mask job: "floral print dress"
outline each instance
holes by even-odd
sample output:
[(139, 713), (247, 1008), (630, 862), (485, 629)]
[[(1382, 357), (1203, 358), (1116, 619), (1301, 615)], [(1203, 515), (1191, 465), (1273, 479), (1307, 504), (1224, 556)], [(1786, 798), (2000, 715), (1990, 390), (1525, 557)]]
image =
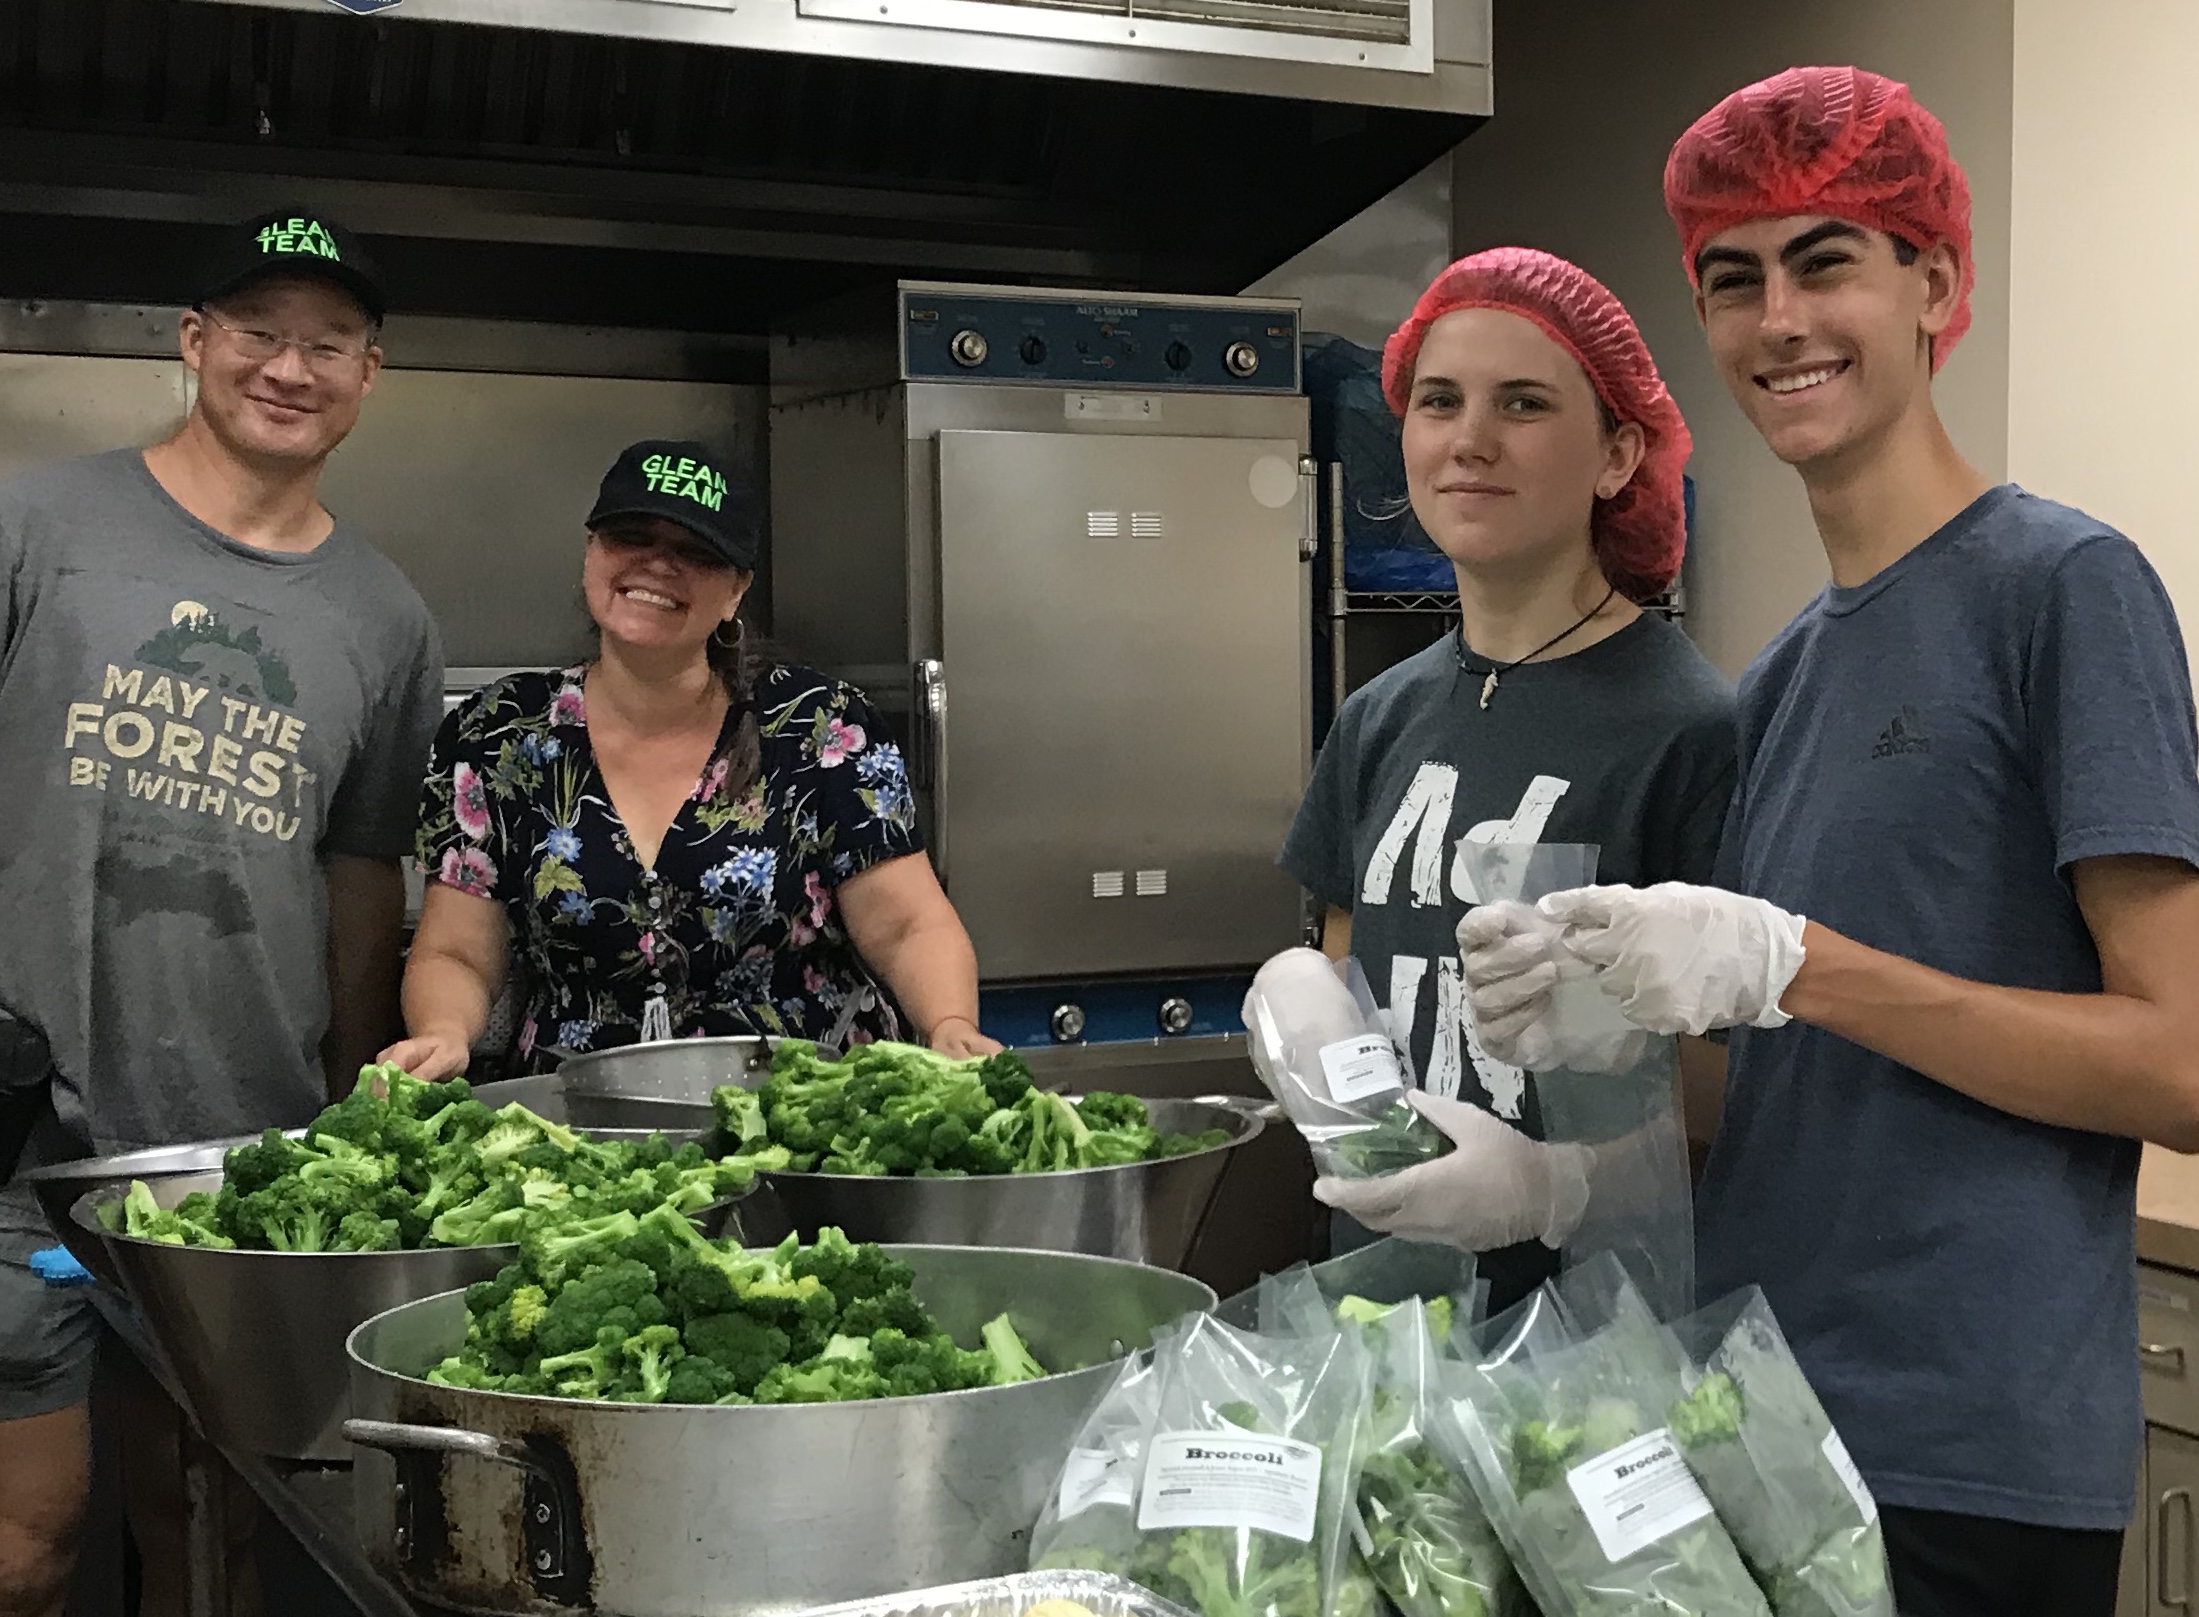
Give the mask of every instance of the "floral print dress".
[(509, 917), (527, 998), (517, 1045), (526, 1071), (555, 1066), (552, 1045), (574, 1053), (656, 1038), (738, 1034), (826, 1035), (852, 996), (871, 992), (853, 1024), (854, 1039), (896, 1036), (899, 1020), (847, 937), (834, 896), (840, 883), (879, 862), (922, 851), (903, 758), (860, 692), (810, 669), (781, 665), (760, 680), (751, 700), (761, 726), (761, 775), (737, 798), (728, 793), (727, 758), (741, 710), (729, 709), (713, 759), (665, 835), (653, 867), (644, 867), (609, 797), (589, 743), (582, 668), (516, 674), (478, 691), (444, 719), (433, 749), (416, 847), (431, 879), (501, 904)]

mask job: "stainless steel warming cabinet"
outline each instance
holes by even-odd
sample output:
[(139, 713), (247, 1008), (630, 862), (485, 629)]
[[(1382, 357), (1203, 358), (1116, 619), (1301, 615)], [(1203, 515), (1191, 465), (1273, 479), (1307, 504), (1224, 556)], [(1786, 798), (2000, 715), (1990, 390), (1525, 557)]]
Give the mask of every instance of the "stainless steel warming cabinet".
[[(794, 651), (869, 689), (906, 737), (933, 857), (972, 936), (987, 984), (1241, 971), (1293, 940), (1301, 924), (1298, 890), (1272, 863), (1303, 785), (1309, 750), (1308, 589), (1312, 499), (1296, 308), (1287, 302), (1044, 291), (910, 283), (790, 323), (771, 340), (770, 444), (777, 633)], [(1163, 994), (1143, 1034), (1173, 1033)]]

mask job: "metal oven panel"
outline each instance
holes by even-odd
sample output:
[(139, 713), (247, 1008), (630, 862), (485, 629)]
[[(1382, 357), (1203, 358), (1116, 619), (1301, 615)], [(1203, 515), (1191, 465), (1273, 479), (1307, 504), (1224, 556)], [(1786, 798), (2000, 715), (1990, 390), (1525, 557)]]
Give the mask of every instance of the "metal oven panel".
[(1299, 893), (1273, 863), (1305, 778), (1303, 508), (1294, 440), (953, 430), (938, 434), (939, 593), (945, 710), (934, 851), (988, 980), (1129, 971), (1156, 972), (1258, 961), (1295, 938)]

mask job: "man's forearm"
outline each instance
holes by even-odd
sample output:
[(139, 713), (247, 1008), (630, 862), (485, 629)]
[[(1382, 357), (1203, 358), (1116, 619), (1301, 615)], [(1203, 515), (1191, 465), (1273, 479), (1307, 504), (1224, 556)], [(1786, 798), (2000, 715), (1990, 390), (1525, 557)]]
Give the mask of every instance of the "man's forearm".
[(2043, 1123), (2144, 1139), (2182, 1151), (2199, 1150), (2199, 1052), (2162, 1007), (2128, 995), (2055, 993), (1974, 983), (1868, 947), (1812, 922), (1805, 933), (1806, 961), (1779, 1001), (1786, 1013), (1912, 1068), (1935, 1081), (2004, 1111)]
[(397, 863), (338, 856), (325, 866), (328, 900), (329, 1019), (321, 1047), (326, 1084), (332, 1098), (349, 1092), (360, 1069), (401, 1032), (398, 992), (405, 901), (402, 874)]

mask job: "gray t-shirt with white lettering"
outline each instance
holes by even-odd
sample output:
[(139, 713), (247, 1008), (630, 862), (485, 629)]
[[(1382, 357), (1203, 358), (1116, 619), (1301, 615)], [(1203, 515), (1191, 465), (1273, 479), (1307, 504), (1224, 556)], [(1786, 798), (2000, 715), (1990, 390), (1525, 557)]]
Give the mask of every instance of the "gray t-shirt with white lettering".
[(0, 1008), (38, 1025), (53, 1046), (56, 1118), (76, 1149), (106, 1152), (303, 1122), (325, 1098), (318, 1048), (329, 1016), (323, 859), (340, 854), (394, 860), (410, 850), (425, 759), (441, 711), (442, 659), (433, 619), (405, 577), (344, 523), (306, 555), (270, 553), (234, 542), (191, 517), (159, 486), (134, 448), (37, 468), (0, 484), (0, 751), (7, 777), (0, 860)]
[(1460, 840), (1600, 845), (1598, 881), (1634, 884), (1709, 879), (1736, 770), (1732, 689), (1676, 626), (1647, 615), (1582, 652), (1505, 672), (1487, 708), (1479, 705), (1482, 679), (1461, 669), (1455, 633), (1382, 674), (1348, 699), (1321, 750), (1279, 863), (1323, 902), (1351, 911), (1351, 946), (1377, 1002), (1389, 1010), (1424, 1088), (1477, 1100), (1508, 1119), (1521, 1119), (1526, 1098), (1517, 1073), (1479, 1057), (1469, 1042), (1455, 931), (1474, 899), (1454, 856)]
[[(2099, 993), (2102, 966), (2070, 877), (2079, 860), (2145, 854), (2199, 865), (2199, 741), (2184, 646), (2166, 593), (2135, 545), (2086, 514), (2005, 485), (1988, 491), (1918, 548), (1858, 587), (1829, 588), (1762, 652), (1740, 686), (1742, 773), (1719, 867), (1722, 885), (1778, 903), (1865, 944), (1972, 981), (2067, 994)], [(1723, 1119), (1699, 1195), (1699, 1281), (1705, 1296), (1759, 1284), (1863, 1474), (1882, 1503), (2076, 1529), (2120, 1529), (2130, 1516), (2141, 1429), (2134, 1261), (2136, 1141), (2036, 1123), (1978, 1101), (1822, 1029), (1796, 1024), (1734, 1033)]]

